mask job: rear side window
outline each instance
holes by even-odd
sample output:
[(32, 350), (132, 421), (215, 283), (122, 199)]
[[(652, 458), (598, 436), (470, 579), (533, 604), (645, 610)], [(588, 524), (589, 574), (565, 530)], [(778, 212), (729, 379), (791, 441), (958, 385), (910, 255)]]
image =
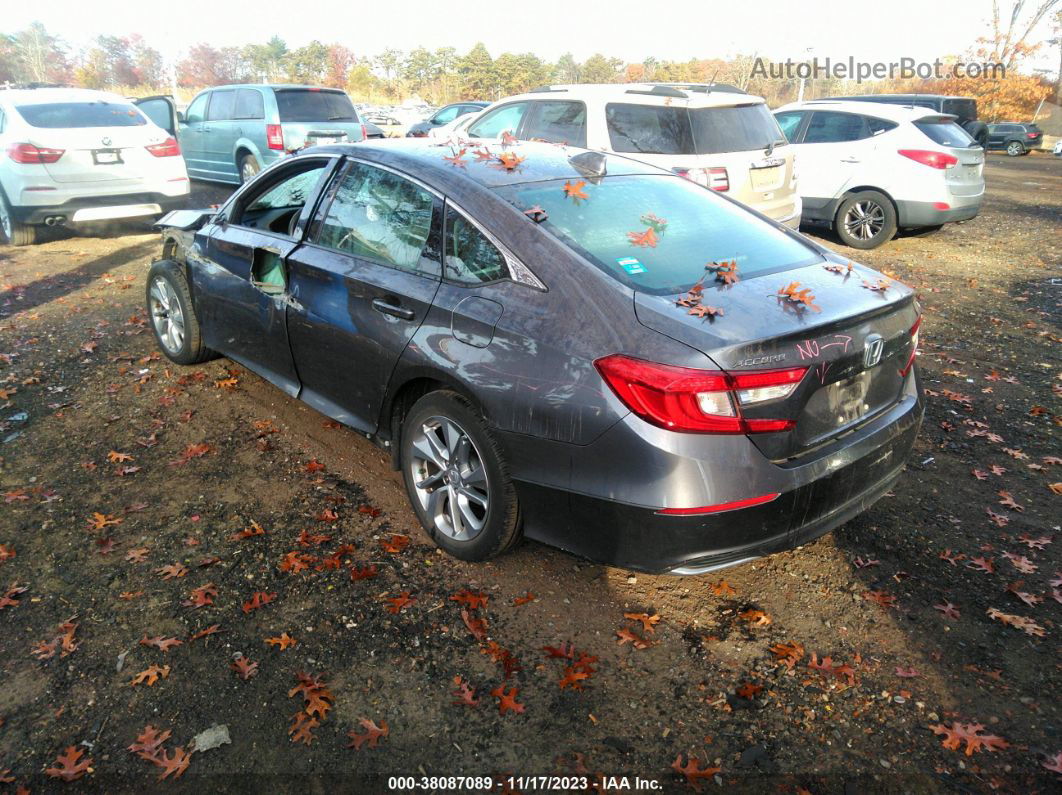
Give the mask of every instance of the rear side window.
[(785, 139), (775, 119), (764, 103), (748, 105), (693, 109), (689, 111), (697, 154), (711, 154), (731, 152), (743, 152), (766, 148), (772, 144), (785, 143)]
[(431, 194), (396, 174), (359, 163), (351, 163), (332, 191), (333, 197), (313, 236), (317, 244), (391, 267), (417, 272), (431, 230), (434, 201)]
[(447, 222), (444, 264), (444, 274), (447, 279), (468, 284), (487, 283), (507, 278), (509, 274), (507, 265), (503, 255), (474, 225), (458, 212), (450, 208), (447, 212)]
[(207, 115), (207, 121), (229, 120), (233, 118), (233, 114), (235, 102), (236, 92), (231, 90), (227, 91), (216, 91), (212, 93), (211, 99)]
[(252, 89), (240, 89), (237, 93), (233, 118), (238, 119), (264, 119), (264, 101), (262, 95), (259, 91)]
[(444, 108), (437, 112), (433, 118), (434, 123), (441, 125), (448, 123), (457, 118), (461, 110), (461, 106), (456, 105)]
[(101, 102), (76, 102), (31, 104), (16, 106), (17, 111), (30, 126), (50, 129), (67, 128), (120, 127), (142, 126), (148, 124), (147, 120), (133, 104), (99, 101)]
[(687, 111), (683, 108), (617, 103), (608, 103), (606, 107), (605, 114), (611, 150), (621, 153), (661, 154), (694, 154), (692, 131)]
[(975, 141), (964, 129), (954, 122), (937, 123), (933, 122), (915, 122), (913, 125), (938, 145), (962, 148), (977, 145)]
[(778, 124), (787, 140), (793, 141), (797, 131), (803, 119), (805, 114), (799, 111), (790, 111), (776, 114), (775, 117)]
[(829, 143), (855, 141), (870, 136), (863, 116), (856, 114), (825, 111), (815, 111), (813, 115), (804, 136), (803, 143)]
[(898, 126), (896, 122), (869, 116), (863, 118), (868, 132), (871, 136), (875, 136), (884, 132), (890, 131)]
[(515, 135), (528, 107), (528, 103), (522, 102), (499, 107), (474, 123), (468, 130), (468, 136), (475, 138), (496, 138), (501, 136), (504, 131)]
[(587, 199), (569, 197), (562, 180), (531, 182), (498, 189), (499, 193), (523, 211), (539, 206), (547, 217), (538, 225), (616, 280), (636, 290), (659, 295), (683, 293), (705, 275), (705, 263), (737, 260), (740, 276), (744, 278), (823, 261), (816, 251), (756, 217), (753, 213), (682, 177), (663, 175), (620, 175), (603, 177), (597, 184), (581, 186)]
[(307, 89), (282, 89), (275, 92), (280, 122), (324, 122), (329, 121), (358, 122), (357, 112), (345, 92)]
[(527, 139), (566, 144), (582, 147), (586, 146), (586, 110), (583, 102), (535, 102), (529, 122), (524, 129), (520, 137)]

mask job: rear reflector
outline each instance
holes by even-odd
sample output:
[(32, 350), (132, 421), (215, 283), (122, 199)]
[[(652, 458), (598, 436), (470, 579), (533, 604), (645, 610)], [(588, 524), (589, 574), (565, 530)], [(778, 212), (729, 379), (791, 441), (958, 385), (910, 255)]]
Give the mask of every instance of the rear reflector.
[(933, 206), (935, 210), (941, 211), (950, 210), (950, 204), (943, 202), (934, 202)]
[(179, 156), (181, 152), (178, 142), (174, 137), (168, 137), (165, 141), (159, 144), (147, 146), (146, 148), (154, 157), (164, 157)]
[(774, 493), (730, 502), (692, 508), (666, 508), (655, 512), (660, 515), (669, 515), (682, 516), (718, 513), (746, 508), (770, 502), (779, 497), (781, 493)]
[(930, 150), (900, 149), (898, 153), (906, 157), (922, 164), (933, 168), (942, 169), (951, 168), (958, 164), (958, 158), (948, 153)]
[(29, 143), (11, 143), (6, 150), (10, 159), (17, 163), (24, 164), (49, 164), (57, 162), (66, 150), (38, 147)]
[(266, 124), (267, 147), (272, 150), (284, 151), (284, 139), (281, 125), (277, 124)]
[(809, 369), (805, 367), (782, 370), (746, 372), (734, 374), (654, 363), (617, 354), (597, 360), (595, 366), (620, 400), (634, 413), (645, 421), (662, 428), (682, 432), (736, 434), (785, 431), (795, 426), (794, 420), (747, 418), (742, 416), (740, 408), (789, 396), (794, 391)]

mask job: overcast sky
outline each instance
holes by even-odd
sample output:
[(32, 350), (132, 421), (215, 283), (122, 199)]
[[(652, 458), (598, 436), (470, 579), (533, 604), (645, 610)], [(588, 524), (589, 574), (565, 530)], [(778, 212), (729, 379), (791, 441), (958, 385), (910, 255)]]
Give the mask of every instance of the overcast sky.
[[(494, 55), (503, 51), (530, 51), (549, 61), (570, 50), (579, 61), (598, 51), (628, 61), (721, 57), (755, 53), (779, 60), (812, 56), (891, 62), (905, 56), (921, 60), (961, 52), (987, 30), (992, 0), (939, 3), (923, 0), (894, 0), (884, 3), (860, 3), (849, 0), (718, 2), (707, 0), (615, 0), (591, 5), (573, 0), (536, 0), (532, 2), (464, 3), (433, 0), (270, 2), (244, 3), (196, 0), (166, 3), (119, 0), (55, 0), (40, 4), (4, 0), (0, 31), (13, 32), (37, 20), (75, 46), (86, 44), (97, 35), (139, 33), (171, 60), (193, 43), (206, 42), (216, 46), (241, 45), (279, 35), (293, 48), (314, 39), (345, 44), (359, 55), (376, 54), (388, 46), (404, 50), (452, 46), (462, 53), (481, 40)], [(1045, 66), (1058, 63), (1057, 55), (1038, 59)], [(1039, 40), (1051, 35), (1044, 24)]]

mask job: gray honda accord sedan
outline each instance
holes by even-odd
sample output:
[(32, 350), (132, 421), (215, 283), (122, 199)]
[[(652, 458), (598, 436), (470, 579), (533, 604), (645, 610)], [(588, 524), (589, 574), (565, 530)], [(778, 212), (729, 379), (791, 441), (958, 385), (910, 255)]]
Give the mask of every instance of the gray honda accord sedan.
[(527, 536), (601, 562), (648, 572), (699, 573), (806, 543), (869, 508), (898, 478), (915, 439), (924, 411), (915, 360), (921, 311), (910, 288), (840, 256), (714, 191), (679, 176), (623, 157), (540, 143), (478, 145), (410, 139), (313, 148), (280, 161), (243, 187), (218, 209), (173, 212), (162, 219), (163, 253), (147, 274), (147, 301), (160, 349), (176, 363), (191, 364), (222, 354), (391, 451), (417, 516), (436, 545), (464, 560), (485, 560)]

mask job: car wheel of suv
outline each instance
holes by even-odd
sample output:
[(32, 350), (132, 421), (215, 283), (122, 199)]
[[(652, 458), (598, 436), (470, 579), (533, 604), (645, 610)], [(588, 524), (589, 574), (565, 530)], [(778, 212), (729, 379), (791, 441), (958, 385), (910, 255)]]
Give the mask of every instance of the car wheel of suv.
[(1006, 151), (1009, 156), (1013, 157), (1020, 156), (1026, 153), (1024, 145), (1018, 141), (1011, 141), (1007, 146)]
[(260, 164), (253, 154), (245, 154), (239, 160), (239, 169), (240, 183), (244, 184), (252, 179), (260, 172), (261, 168)]
[(408, 495), (419, 520), (435, 543), (445, 551), (461, 560), (480, 561), (494, 557), (512, 546), (520, 538), (520, 521), (518, 501), (500, 450), (483, 419), (469, 401), (453, 391), (436, 391), (423, 396), (411, 408), (402, 425), (400, 461)]
[(16, 221), (4, 195), (0, 192), (0, 230), (8, 244), (15, 246), (26, 246), (34, 244), (37, 239), (37, 227), (20, 223)]
[(186, 277), (180, 265), (172, 260), (163, 260), (153, 264), (149, 272), (147, 282), (147, 305), (156, 339), (164, 354), (177, 364), (188, 365), (206, 361), (215, 355), (211, 350), (203, 346), (198, 319), (195, 313)]
[(897, 228), (897, 219), (895, 210), (890, 200), (884, 195), (876, 191), (861, 191), (850, 196), (841, 203), (836, 216), (834, 227), (842, 242), (851, 247), (859, 249), (872, 249), (885, 243), (895, 235)]

